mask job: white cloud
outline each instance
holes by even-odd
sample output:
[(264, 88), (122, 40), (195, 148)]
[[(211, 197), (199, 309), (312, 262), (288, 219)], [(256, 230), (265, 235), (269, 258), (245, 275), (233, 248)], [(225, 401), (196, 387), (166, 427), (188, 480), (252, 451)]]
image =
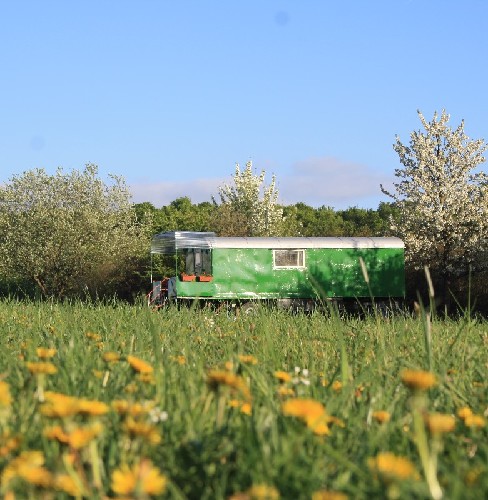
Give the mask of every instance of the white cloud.
[[(277, 187), (279, 191), (279, 202), (288, 205), (300, 202), (316, 207), (324, 205), (331, 206), (337, 209), (358, 206), (368, 208), (377, 208), (379, 201), (387, 201), (387, 197), (381, 193), (380, 184), (390, 189), (393, 181), (393, 176), (388, 177), (379, 173), (369, 166), (356, 163), (345, 162), (331, 157), (320, 157), (307, 159), (293, 164), (289, 173), (284, 173), (277, 175)], [(146, 183), (142, 182), (130, 184), (134, 203), (147, 201), (158, 207), (168, 205), (177, 198), (186, 196), (190, 198), (193, 203), (198, 203), (211, 200), (212, 196), (218, 197), (218, 187), (224, 183), (228, 183), (232, 181), (231, 177), (226, 179), (222, 178), (193, 179), (186, 181), (175, 181)], [(271, 172), (267, 172), (265, 182), (269, 182)], [(260, 171), (259, 165), (256, 170)]]

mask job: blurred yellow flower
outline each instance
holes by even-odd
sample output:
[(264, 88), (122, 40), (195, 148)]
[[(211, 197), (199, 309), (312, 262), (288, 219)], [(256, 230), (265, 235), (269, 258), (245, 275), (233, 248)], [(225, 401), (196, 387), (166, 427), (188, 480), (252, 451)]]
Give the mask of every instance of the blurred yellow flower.
[(468, 407), (462, 407), (458, 409), (457, 413), (458, 417), (464, 420), (465, 418), (470, 416), (473, 415), (473, 414), (472, 410)]
[(78, 402), (79, 407), (77, 411), (81, 414), (96, 416), (102, 415), (107, 413), (110, 409), (108, 405), (102, 402), (94, 400), (79, 399)]
[(419, 390), (425, 390), (430, 388), (434, 386), (437, 382), (436, 377), (433, 373), (427, 371), (406, 369), (401, 372), (401, 379), (404, 384), (408, 387), (412, 389)]
[(96, 341), (101, 341), (101, 335), (93, 332), (87, 332), (85, 335), (88, 339)]
[(139, 492), (148, 495), (158, 495), (165, 491), (167, 484), (167, 478), (148, 460), (144, 460), (130, 468), (126, 464), (112, 472), (112, 491), (117, 494), (130, 496)]
[(92, 425), (87, 427), (80, 427), (75, 429), (69, 433), (69, 445), (74, 449), (79, 449), (84, 447), (102, 432), (103, 427), (100, 423), (96, 423)]
[(343, 385), (341, 381), (334, 381), (332, 384), (332, 389), (336, 392), (340, 392), (342, 389)]
[(284, 371), (280, 370), (274, 372), (274, 377), (278, 379), (281, 383), (286, 383), (291, 381), (292, 380), (292, 376), (288, 373)]
[(54, 374), (58, 371), (55, 365), (49, 362), (26, 362), (26, 366), (29, 371), (34, 374)]
[(156, 444), (160, 443), (161, 439), (161, 435), (159, 430), (153, 425), (149, 423), (143, 422), (138, 421), (133, 418), (129, 416), (126, 419), (123, 425), (123, 429), (132, 437), (141, 437), (145, 439), (152, 444)]
[(11, 405), (12, 399), (10, 391), (10, 387), (9, 384), (3, 381), (0, 381), (0, 407), (2, 406), (7, 407)]
[(283, 396), (294, 396), (295, 394), (295, 392), (293, 388), (280, 385), (277, 390), (278, 395)]
[(153, 368), (151, 365), (144, 361), (134, 356), (130, 355), (126, 357), (127, 361), (134, 370), (140, 373), (151, 373), (153, 372)]
[(244, 492), (240, 492), (230, 496), (227, 500), (279, 500), (280, 496), (279, 491), (273, 486), (262, 484), (257, 484), (252, 486)]
[(252, 407), (250, 403), (248, 402), (246, 402), (242, 404), (240, 409), (241, 413), (245, 414), (246, 415), (251, 415), (252, 413)]
[(324, 490), (320, 490), (313, 493), (312, 494), (312, 500), (347, 500), (348, 498), (346, 494), (339, 492)]
[(486, 421), (484, 417), (482, 415), (472, 414), (473, 415), (466, 416), (464, 420), (464, 424), (468, 427), (476, 427), (481, 428), (485, 426), (486, 425)]
[(43, 467), (44, 463), (44, 455), (39, 451), (32, 450), (23, 452), (6, 466), (3, 471), (1, 481), (3, 486), (7, 485), (10, 481), (16, 477), (19, 477), (32, 484), (37, 486), (46, 487), (50, 486), (52, 481), (52, 477), (49, 471)]
[(389, 411), (379, 410), (378, 411), (374, 411), (372, 415), (373, 419), (380, 423), (385, 423), (389, 421), (391, 417)]
[(211, 370), (207, 376), (207, 383), (210, 388), (215, 390), (220, 386), (226, 386), (241, 393), (248, 402), (251, 398), (251, 394), (246, 382), (241, 376), (225, 371), (215, 370)]
[(40, 347), (36, 350), (38, 358), (48, 359), (54, 357), (57, 351), (55, 348), (44, 348)]
[(120, 354), (116, 352), (108, 351), (106, 352), (104, 352), (102, 356), (103, 360), (108, 363), (112, 363), (116, 362), (120, 360)]
[(412, 478), (416, 479), (418, 475), (412, 462), (405, 457), (397, 456), (389, 452), (381, 452), (376, 457), (368, 459), (368, 465), (371, 470), (380, 474), (385, 480), (404, 480)]
[(439, 434), (451, 432), (454, 430), (456, 423), (455, 417), (451, 415), (436, 413), (428, 414), (424, 417), (427, 427), (432, 434)]
[(238, 355), (238, 358), (241, 363), (245, 364), (256, 365), (258, 362), (256, 357), (252, 355)]
[(0, 457), (5, 457), (7, 456), (20, 445), (22, 439), (18, 436), (11, 436), (8, 429), (1, 434), (0, 439)]
[(319, 402), (313, 399), (301, 398), (295, 398), (285, 401), (282, 405), (282, 411), (285, 416), (292, 416), (297, 418), (306, 423), (307, 427), (311, 429), (316, 435), (326, 435), (330, 434), (329, 424), (332, 423), (344, 427), (344, 422), (336, 417), (327, 414), (325, 407)]
[(56, 476), (54, 480), (54, 488), (59, 491), (63, 491), (73, 497), (80, 498), (82, 497), (83, 493), (82, 485), (76, 483), (72, 477), (67, 474), (61, 474)]

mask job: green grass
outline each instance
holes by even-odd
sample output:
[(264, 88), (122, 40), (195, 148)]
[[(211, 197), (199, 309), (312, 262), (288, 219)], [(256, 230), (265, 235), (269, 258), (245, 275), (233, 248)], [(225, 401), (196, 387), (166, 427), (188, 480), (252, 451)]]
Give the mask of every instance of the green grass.
[[(155, 445), (140, 437), (129, 437), (124, 428), (124, 417), (112, 411), (98, 418), (105, 430), (96, 440), (101, 486), (94, 481), (93, 456), (81, 448), (75, 461), (88, 498), (116, 497), (111, 489), (111, 473), (123, 463), (133, 464), (146, 457), (169, 479), (164, 498), (225, 499), (258, 483), (276, 487), (282, 498), (309, 499), (315, 491), (323, 489), (341, 492), (351, 498), (430, 498), (429, 486), (424, 477), (412, 420), (411, 392), (400, 381), (402, 368), (432, 370), (439, 382), (426, 393), (425, 411), (456, 415), (458, 408), (468, 406), (479, 415), (487, 412), (488, 325), (465, 317), (457, 321), (435, 319), (429, 327), (422, 319), (404, 318), (341, 319), (332, 314), (290, 315), (280, 310), (260, 310), (254, 315), (236, 317), (194, 309), (151, 311), (143, 306), (84, 304), (28, 303), (5, 301), (0, 303), (0, 378), (9, 384), (13, 405), (0, 418), (1, 432), (22, 436), (20, 445), (0, 458), (0, 471), (24, 450), (42, 450), (46, 468), (54, 475), (67, 471), (62, 455), (68, 451), (67, 445), (45, 438), (42, 430), (56, 423), (67, 426), (85, 425), (90, 418), (77, 416), (68, 422), (41, 415), (37, 389), (39, 380), (26, 369), (26, 361), (37, 361), (36, 347), (53, 347), (58, 350), (52, 361), (59, 371), (45, 377), (45, 390), (110, 403), (114, 400), (152, 401), (162, 418), (152, 423), (163, 440)], [(486, 498), (488, 494), (488, 451), (487, 426), (469, 429), (458, 417), (454, 431), (444, 435), (436, 474), (446, 498)], [(328, 413), (342, 420), (346, 426), (333, 425), (329, 436), (317, 436), (300, 420), (282, 414), (281, 405), (286, 398), (277, 394), (280, 385), (273, 372), (283, 369), (294, 378), (288, 385), (297, 396), (321, 401)], [(233, 361), (233, 372), (243, 377), (252, 392), (252, 411), (250, 416), (227, 404), (238, 396), (223, 387), (214, 392), (205, 383), (209, 369), (224, 369), (226, 361)], [(419, 472), (419, 480), (387, 482), (370, 471), (367, 459), (387, 450), (410, 460)], [(22, 498), (67, 498), (53, 487), (40, 488), (18, 478), (8, 483), (4, 477), (2, 494), (12, 488)], [(131, 354), (154, 366), (154, 383), (139, 381), (124, 357)], [(374, 410), (386, 410), (392, 415), (389, 423), (379, 424), (371, 417)], [(110, 366), (101, 358), (104, 351), (120, 352), (121, 360)], [(239, 362), (238, 354), (255, 355), (257, 365)], [(87, 331), (99, 334), (100, 340), (87, 338)], [(341, 382), (342, 388), (335, 391), (333, 383)], [(127, 392), (132, 383), (136, 392)]]

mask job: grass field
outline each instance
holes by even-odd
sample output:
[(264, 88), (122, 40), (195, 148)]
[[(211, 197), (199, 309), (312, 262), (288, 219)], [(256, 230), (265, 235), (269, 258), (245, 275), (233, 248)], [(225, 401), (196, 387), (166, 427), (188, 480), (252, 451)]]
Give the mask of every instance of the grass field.
[(243, 499), (440, 498), (488, 498), (488, 324), (470, 319), (425, 321), (412, 318), (340, 319), (332, 314), (292, 315), (276, 310), (262, 310), (253, 315), (235, 317), (198, 310), (162, 310), (156, 313), (142, 306), (0, 302), (0, 465), (2, 498), (138, 498)]

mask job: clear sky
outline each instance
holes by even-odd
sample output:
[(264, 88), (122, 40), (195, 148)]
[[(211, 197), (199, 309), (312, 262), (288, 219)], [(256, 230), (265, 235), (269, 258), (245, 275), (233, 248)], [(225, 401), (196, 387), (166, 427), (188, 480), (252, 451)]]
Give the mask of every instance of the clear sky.
[(380, 191), (379, 184), (391, 185), (399, 160), (392, 148), (397, 133), (405, 143), (413, 130), (421, 129), (417, 108), (430, 120), (435, 110), (447, 109), (453, 128), (464, 118), (467, 135), (488, 140), (488, 0), (205, 0), (0, 0), (0, 182), (6, 182), (14, 175), (39, 167), (53, 174), (58, 166), (65, 170), (80, 169), (87, 163), (97, 163), (103, 178), (109, 173), (123, 175), (132, 190), (134, 202), (149, 201), (160, 207), (181, 196), (189, 196), (193, 202), (209, 201), (221, 183), (230, 181), (237, 161), (242, 167), (251, 159), (256, 172), (265, 169), (267, 183), (275, 173), (282, 204), (304, 202), (314, 206), (377, 208), (379, 201), (389, 201)]

